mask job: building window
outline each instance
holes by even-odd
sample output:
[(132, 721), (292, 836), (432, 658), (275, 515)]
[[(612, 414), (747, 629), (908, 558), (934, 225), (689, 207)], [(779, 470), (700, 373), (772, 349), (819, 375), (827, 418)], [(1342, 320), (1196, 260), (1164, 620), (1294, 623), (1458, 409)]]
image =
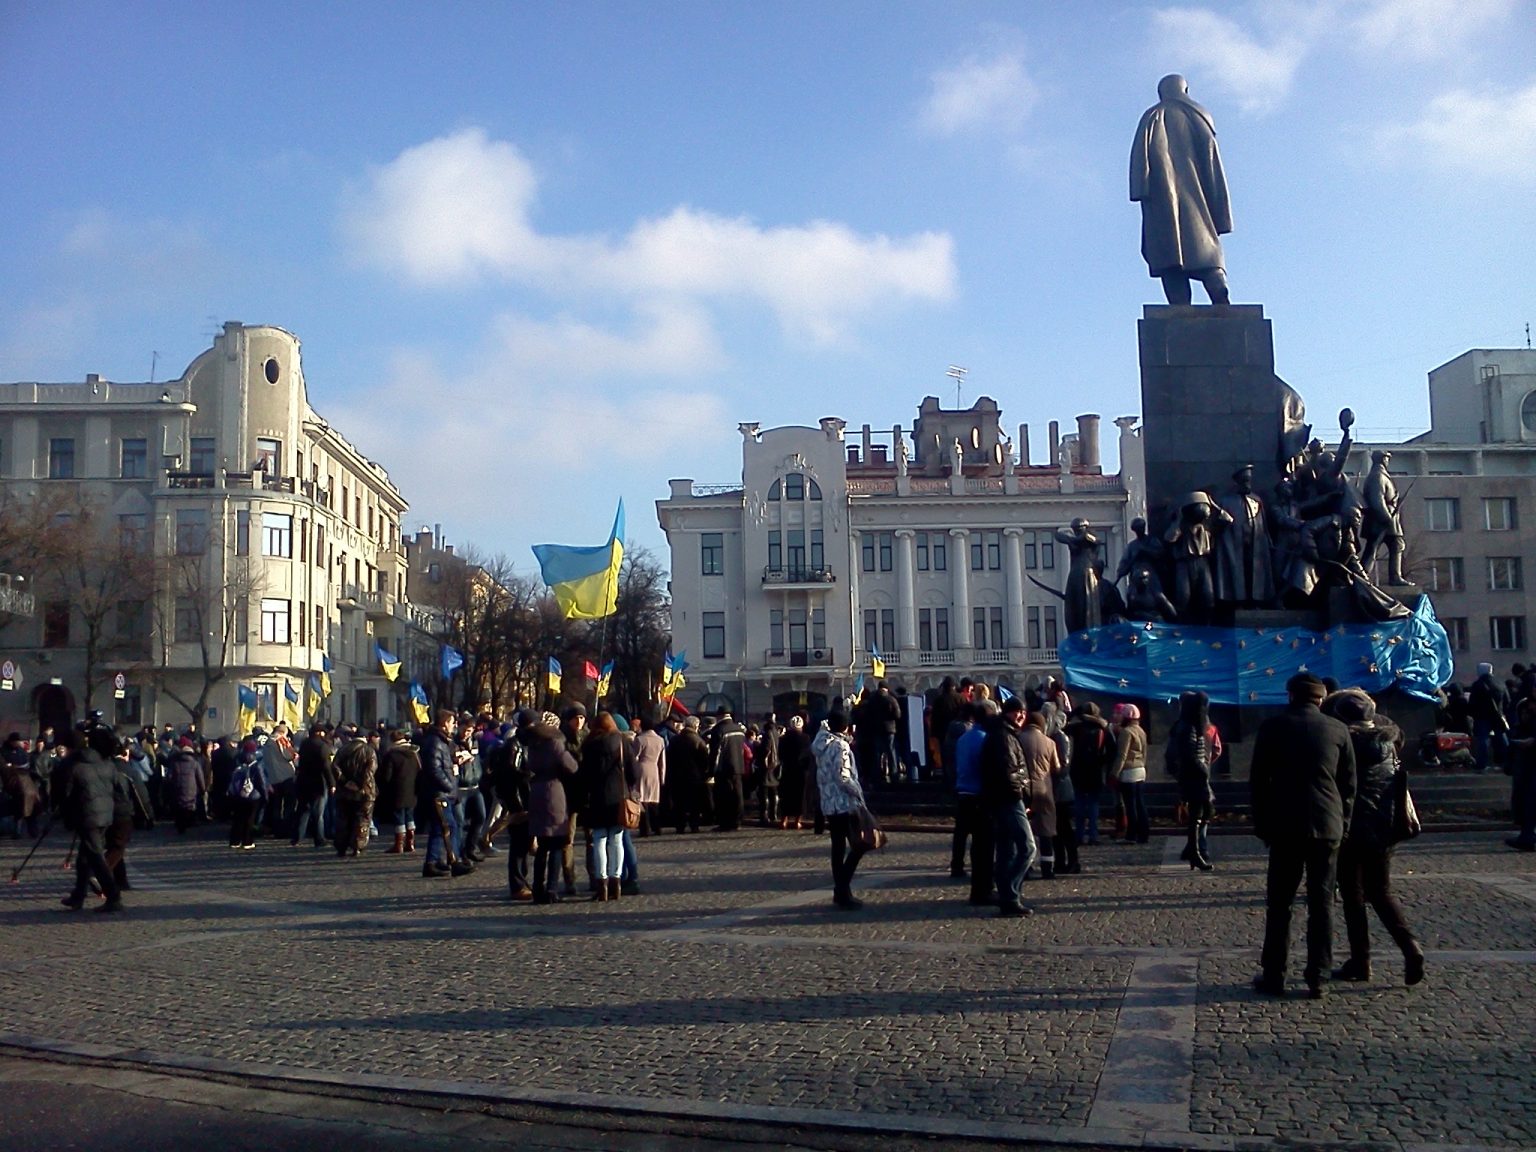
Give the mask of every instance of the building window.
[(295, 617), (297, 624), (297, 644), (302, 647), (307, 645), (308, 616), (306, 603), (300, 600)]
[(323, 605), (317, 604), (314, 608), (314, 621), (313, 646), (324, 649), (327, 645), (327, 635), (325, 609)]
[(235, 555), (240, 556), (250, 555), (250, 513), (248, 509), (237, 509), (235, 516)]
[(984, 567), (984, 542), (981, 534), (973, 533), (970, 538), (970, 571), (981, 571)]
[(73, 438), (54, 438), (50, 440), (49, 465), (49, 479), (67, 479), (75, 477), (75, 446)]
[(788, 613), (788, 648), (791, 653), (803, 653), (807, 650), (808, 634), (808, 615), (806, 609), (790, 609)]
[(875, 572), (875, 538), (872, 534), (864, 533), (861, 537), (861, 569), (865, 572)]
[(810, 553), (809, 560), (811, 570), (819, 572), (824, 568), (824, 538), (822, 529), (811, 529)]
[(783, 651), (783, 634), (784, 614), (781, 609), (771, 609), (769, 615), (769, 649), (775, 653)]
[(127, 479), (142, 479), (147, 477), (147, 440), (142, 438), (126, 439), (121, 440), (120, 467), (120, 477)]
[(813, 649), (825, 649), (827, 644), (826, 637), (826, 614), (825, 609), (818, 608), (811, 611), (811, 645)]
[(979, 650), (986, 649), (987, 643), (986, 609), (981, 607), (972, 608), (972, 647)]
[(1002, 534), (998, 531), (991, 531), (986, 534), (986, 549), (987, 569), (992, 570), (998, 570), (1001, 566), (1001, 548)]
[(723, 533), (704, 533), (701, 537), (701, 570), (703, 575), (723, 575)]
[(879, 554), (879, 571), (884, 572), (891, 572), (893, 564), (893, 533), (880, 533), (878, 538)]
[(702, 616), (702, 628), (703, 654), (705, 658), (725, 658), (725, 614), (721, 612), (704, 612)]
[(317, 567), (325, 567), (325, 527), (323, 523), (317, 520), (315, 524), (315, 539), (314, 562)]
[(1029, 606), (1026, 617), (1028, 646), (1032, 648), (1055, 649), (1058, 644), (1058, 629), (1057, 608), (1053, 606)]
[(285, 599), (263, 598), (261, 604), (260, 638), (263, 643), (276, 644), (290, 644), (290, 601)]
[(1043, 610), (1045, 648), (1054, 649), (1058, 647), (1058, 609), (1053, 605), (1047, 605)]
[(1447, 634), (1451, 649), (1457, 652), (1464, 652), (1469, 650), (1469, 636), (1468, 619), (1464, 617), (1448, 617), (1442, 619), (1442, 624)]
[(932, 609), (922, 608), (918, 610), (918, 647), (923, 651), (934, 651), (933, 640)]
[(188, 472), (193, 475), (202, 476), (212, 476), (215, 468), (215, 437), (192, 437), (190, 441)]
[(951, 650), (948, 612), (948, 608), (935, 608), (934, 613), (934, 637), (937, 650), (942, 651), (947, 651)]
[(1522, 586), (1521, 558), (1517, 557), (1488, 557), (1488, 588), (1493, 591), (1510, 590), (1519, 590)]
[(266, 512), (262, 514), (262, 554), (269, 557), (284, 558), (292, 558), (292, 515)]
[(806, 564), (806, 544), (805, 531), (801, 529), (791, 529), (788, 534), (787, 562), (792, 572), (798, 574), (803, 574)]
[(1459, 498), (1425, 498), (1426, 525), (1429, 531), (1456, 531), (1460, 530)]
[(145, 551), (149, 544), (148, 519), (147, 514), (137, 513), (135, 514), (120, 514), (118, 518), (119, 544), (123, 552), (139, 553)]
[(940, 532), (933, 534), (932, 545), (932, 571), (947, 571), (947, 533)]
[(1491, 644), (1492, 648), (1499, 651), (1524, 650), (1526, 646), (1525, 621), (1524, 616), (1494, 616), (1490, 618)]
[(800, 473), (790, 473), (784, 477), (784, 500), (789, 501), (803, 501), (805, 497), (805, 476)]
[(350, 490), (347, 486), (342, 486), (341, 491), (340, 512), (344, 522), (348, 521), (350, 502)]
[(929, 571), (929, 539), (928, 534), (919, 532), (916, 536), (915, 547), (916, 567), (918, 571)]
[(1423, 582), (1426, 588), (1431, 591), (1447, 592), (1464, 590), (1464, 567), (1462, 557), (1439, 557), (1427, 560)]
[(234, 603), (232, 612), (231, 637), (232, 642), (244, 644), (248, 641), (249, 633), (248, 603), (244, 598), (240, 598)]
[(887, 654), (897, 651), (897, 646), (895, 624), (895, 609), (881, 609), (881, 650)]
[(297, 529), (297, 535), (299, 546), (299, 558), (302, 563), (307, 563), (309, 558), (309, 525), (307, 520), (300, 520)]
[(277, 476), (282, 474), (282, 446), (281, 441), (269, 438), (258, 438), (256, 442), (256, 453), (255, 470), (263, 472), (270, 476)]
[(878, 621), (878, 612), (874, 609), (864, 609), (863, 614), (863, 647), (866, 652), (871, 652), (879, 646)]
[(199, 624), (194, 603), (191, 597), (182, 596), (176, 598), (173, 631), (174, 641), (178, 643), (196, 642), (199, 638)]
[(1002, 650), (1005, 646), (1003, 611), (1002, 607), (990, 607), (988, 611), (988, 619), (990, 632), (991, 648), (995, 650)]
[(68, 601), (55, 601), (47, 603), (44, 607), (43, 624), (43, 646), (47, 648), (56, 648), (67, 647), (70, 641), (71, 619), (70, 605)]
[(777, 502), (781, 500), (781, 482), (776, 479), (771, 486), (767, 498), (771, 502)]
[(782, 535), (780, 530), (773, 530), (768, 533), (768, 567), (774, 571), (782, 570), (783, 564)]
[(1508, 497), (1483, 498), (1483, 505), (1485, 528), (1490, 531), (1512, 531), (1517, 527), (1516, 502), (1514, 498)]
[(181, 508), (176, 510), (176, 552), (181, 555), (193, 555), (203, 553), (207, 548), (208, 525), (207, 510), (202, 508)]
[(1036, 569), (1038, 565), (1038, 533), (1034, 531), (1027, 531), (1023, 533), (1022, 544), (1024, 567), (1030, 570)]
[(254, 687), (257, 699), (256, 704), (256, 714), (258, 720), (264, 720), (270, 723), (275, 723), (277, 718), (276, 706), (277, 694), (277, 686), (272, 683), (256, 683)]
[(147, 606), (145, 600), (120, 600), (116, 606), (116, 635), (120, 641), (132, 644), (142, 643), (148, 636), (148, 625)]

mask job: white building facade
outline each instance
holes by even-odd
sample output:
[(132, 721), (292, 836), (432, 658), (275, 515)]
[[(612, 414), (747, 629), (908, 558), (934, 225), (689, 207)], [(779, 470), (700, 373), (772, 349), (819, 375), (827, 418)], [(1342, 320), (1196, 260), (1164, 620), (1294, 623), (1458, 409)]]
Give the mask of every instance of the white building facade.
[(1097, 416), (1079, 417), (1077, 433), (1062, 437), (1051, 423), (1051, 464), (1027, 463), (1028, 427), (1019, 428), (1020, 464), (996, 403), (984, 397), (969, 409), (945, 410), (930, 396), (911, 427), (876, 433), (865, 425), (850, 444), (844, 420), (828, 417), (813, 428), (741, 426), (743, 459), (741, 483), (703, 486), (678, 478), (656, 509), (671, 552), (673, 649), (688, 652), (686, 704), (710, 708), (723, 704), (755, 714), (799, 706), (814, 712), (850, 690), (878, 652), (893, 683), (915, 693), (937, 686), (945, 675), (1025, 686), (1060, 669), (1055, 648), (1064, 628), (1061, 598), (1069, 558), (1055, 533), (1079, 516), (1093, 524), (1112, 577), (1131, 519), (1145, 508), (1139, 482), (1140, 441), (1132, 419), (1120, 420), (1121, 474), (1105, 476), (1099, 462)]
[[(404, 600), (403, 496), (382, 467), (366, 458), (309, 405), (298, 339), (281, 328), (230, 323), (175, 381), (121, 385), (90, 375), (83, 384), (0, 383), (0, 480), (6, 514), (22, 516), (30, 501), (66, 490), (117, 523), (122, 539), (133, 542), (123, 562), (142, 566), (145, 579), (108, 614), (102, 649), (109, 674), (122, 673), (127, 685), (120, 700), (97, 691), (93, 703), (123, 724), (186, 722), (208, 679), (206, 732), (234, 731), (240, 685), (256, 692), (258, 724), (283, 717), (286, 699), (296, 690), (307, 713), (305, 690), (329, 657), (331, 694), (317, 708), (330, 719), (369, 723), (401, 714), (374, 657), (374, 643), (395, 644), (410, 620)], [(11, 618), (0, 631), (0, 648), (24, 675), (20, 689), (0, 697), (0, 713), (14, 724), (77, 719), (83, 707), (81, 620), (63, 590), (33, 579), (34, 618)], [(6, 559), (19, 576), (27, 561), (24, 554)]]

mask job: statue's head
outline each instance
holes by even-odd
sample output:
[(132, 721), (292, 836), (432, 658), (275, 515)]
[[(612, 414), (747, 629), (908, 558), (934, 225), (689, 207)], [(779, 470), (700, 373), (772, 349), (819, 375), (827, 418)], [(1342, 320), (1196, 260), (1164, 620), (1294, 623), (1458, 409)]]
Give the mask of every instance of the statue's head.
[(1170, 74), (1161, 79), (1158, 86), (1158, 95), (1160, 100), (1178, 99), (1186, 96), (1188, 91), (1188, 85), (1184, 77), (1178, 74)]
[(1138, 568), (1133, 575), (1132, 580), (1134, 587), (1139, 590), (1144, 590), (1149, 587), (1151, 579), (1151, 572), (1145, 568)]
[(1254, 473), (1254, 466), (1250, 464), (1245, 464), (1232, 473), (1232, 477), (1241, 492), (1246, 493), (1251, 492)]
[(1086, 518), (1078, 517), (1072, 520), (1071, 525), (1072, 532), (1076, 535), (1081, 536), (1087, 533), (1090, 527), (1090, 523)]
[(1372, 451), (1372, 464), (1384, 466), (1388, 464), (1391, 458), (1391, 451), (1381, 450)]

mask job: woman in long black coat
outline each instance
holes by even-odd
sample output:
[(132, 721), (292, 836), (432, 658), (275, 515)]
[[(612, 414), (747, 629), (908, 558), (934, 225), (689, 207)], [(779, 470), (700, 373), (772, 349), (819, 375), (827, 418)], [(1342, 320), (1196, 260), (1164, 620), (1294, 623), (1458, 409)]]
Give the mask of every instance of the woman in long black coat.
[(1211, 786), (1212, 747), (1207, 734), (1209, 728), (1208, 697), (1203, 691), (1184, 692), (1180, 698), (1180, 716), (1169, 732), (1167, 754), (1170, 767), (1178, 783), (1180, 798), (1188, 807), (1188, 841), (1185, 858), (1194, 870), (1211, 871), (1213, 866), (1207, 856), (1207, 827), (1214, 814), (1214, 796)]

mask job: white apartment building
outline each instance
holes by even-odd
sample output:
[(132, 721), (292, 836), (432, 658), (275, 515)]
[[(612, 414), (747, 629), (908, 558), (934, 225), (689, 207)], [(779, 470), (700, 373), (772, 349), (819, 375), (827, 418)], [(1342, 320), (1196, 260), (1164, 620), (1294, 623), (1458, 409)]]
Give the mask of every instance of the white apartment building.
[(1362, 443), (1353, 452), (1349, 470), (1361, 474), (1369, 469), (1373, 450), (1390, 450), (1408, 548), (1405, 557), (1406, 574), (1429, 593), (1450, 638), (1457, 665), (1457, 680), (1471, 682), (1477, 662), (1491, 661), (1502, 679), (1514, 663), (1532, 664), (1532, 593), (1525, 581), (1525, 567), (1536, 549), (1536, 351), (1525, 349), (1473, 349), (1429, 372), (1430, 430), (1401, 443)]
[[(92, 701), (123, 724), (188, 722), (188, 705), (206, 694), (205, 732), (234, 730), (239, 685), (255, 691), (259, 723), (281, 718), (286, 689), (303, 693), (329, 656), (332, 692), (319, 708), (327, 718), (367, 723), (403, 714), (373, 658), (375, 640), (394, 647), (410, 622), (404, 595), (403, 497), (382, 467), (367, 458), (309, 404), (298, 339), (281, 328), (230, 323), (178, 378), (164, 383), (117, 384), (91, 374), (83, 383), (0, 383), (0, 515), (23, 517), (33, 501), (67, 492), (117, 525), (118, 559), (143, 576), (109, 612), (98, 654), (104, 656), (108, 683)], [(27, 583), (36, 605), (33, 617), (0, 615), (0, 650), (22, 676), (12, 692), (0, 692), (0, 723), (67, 723), (84, 709), (82, 606), (42, 576)], [(25, 550), (4, 559), (11, 576), (28, 576)], [(127, 682), (122, 698), (114, 700), (109, 678), (119, 672)]]
[(690, 664), (683, 702), (708, 709), (723, 703), (751, 714), (802, 706), (814, 712), (850, 690), (878, 650), (891, 681), (913, 693), (935, 687), (945, 675), (979, 677), (1021, 686), (1059, 670), (1055, 647), (1064, 627), (1059, 595), (1069, 565), (1054, 533), (1076, 517), (1088, 518), (1101, 542), (1112, 577), (1131, 519), (1145, 510), (1136, 419), (1119, 419), (1121, 472), (1106, 476), (1100, 466), (1097, 416), (1078, 417), (1078, 432), (1061, 437), (1051, 422), (1048, 464), (1029, 463), (1028, 425), (1020, 425), (1017, 444), (1003, 432), (998, 404), (986, 396), (964, 410), (946, 410), (932, 396), (923, 401), (913, 426), (876, 433), (866, 424), (849, 443), (844, 420), (828, 416), (815, 427), (741, 426), (743, 461), (740, 483), (702, 485), (676, 478), (656, 511), (671, 548), (673, 650), (686, 650)]

